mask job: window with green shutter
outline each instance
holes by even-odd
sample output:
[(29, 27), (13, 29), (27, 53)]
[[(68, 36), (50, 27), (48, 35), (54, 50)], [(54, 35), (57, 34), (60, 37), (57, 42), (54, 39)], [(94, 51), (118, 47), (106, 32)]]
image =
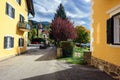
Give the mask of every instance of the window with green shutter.
[(23, 38), (19, 38), (19, 47), (23, 47), (24, 45), (24, 39)]
[(14, 38), (10, 36), (5, 36), (4, 39), (4, 49), (7, 49), (15, 47), (14, 46)]
[(24, 18), (20, 13), (20, 22), (23, 23), (25, 19)]
[(115, 15), (114, 15), (109, 19), (107, 21), (107, 43), (109, 44), (116, 45), (120, 45), (120, 13), (119, 13)]
[(16, 1), (20, 6), (21, 4), (21, 0), (16, 0)]
[(9, 17), (14, 18), (15, 18), (15, 9), (8, 3), (6, 3), (6, 13)]

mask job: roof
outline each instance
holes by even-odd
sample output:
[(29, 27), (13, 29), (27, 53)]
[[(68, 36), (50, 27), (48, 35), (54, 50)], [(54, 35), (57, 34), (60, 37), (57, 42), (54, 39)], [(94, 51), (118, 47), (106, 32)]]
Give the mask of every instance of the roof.
[(33, 0), (26, 0), (28, 11), (28, 13), (32, 14), (34, 16), (35, 15), (34, 11)]

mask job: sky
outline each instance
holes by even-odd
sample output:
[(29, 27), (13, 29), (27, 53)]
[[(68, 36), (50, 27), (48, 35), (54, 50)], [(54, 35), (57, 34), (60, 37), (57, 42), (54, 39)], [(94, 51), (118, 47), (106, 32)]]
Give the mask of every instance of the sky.
[(90, 0), (33, 0), (35, 13), (35, 17), (30, 19), (40, 22), (42, 21), (46, 21), (51, 22), (53, 20), (54, 16), (54, 13), (55, 15), (57, 9), (58, 9), (59, 4), (62, 3), (63, 5), (67, 16), (74, 25), (74, 26), (81, 25), (82, 25), (88, 29), (90, 29)]

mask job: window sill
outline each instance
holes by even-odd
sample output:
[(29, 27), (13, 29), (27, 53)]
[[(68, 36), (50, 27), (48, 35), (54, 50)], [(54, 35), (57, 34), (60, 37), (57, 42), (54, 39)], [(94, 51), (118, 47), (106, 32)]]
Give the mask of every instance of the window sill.
[(22, 47), (24, 46), (20, 47), (18, 48), (24, 48)]
[(13, 18), (8, 15), (6, 15), (10, 18), (8, 19), (14, 20), (14, 18)]
[(12, 50), (14, 48), (5, 48), (5, 50)]
[(120, 48), (120, 45), (113, 45), (111, 44), (108, 46), (113, 47)]

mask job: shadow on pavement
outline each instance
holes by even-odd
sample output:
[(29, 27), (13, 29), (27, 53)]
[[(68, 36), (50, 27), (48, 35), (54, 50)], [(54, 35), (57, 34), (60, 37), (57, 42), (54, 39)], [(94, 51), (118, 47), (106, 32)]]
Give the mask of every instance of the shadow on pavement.
[(41, 50), (38, 48), (33, 48), (35, 49), (30, 49), (23, 53), (22, 55), (39, 55), (43, 54), (43, 50)]
[(53, 73), (41, 75), (27, 78), (25, 79), (21, 79), (24, 80), (115, 80), (113, 79), (105, 73), (101, 71), (100, 71), (97, 69), (89, 66), (77, 65), (73, 65), (69, 67), (72, 67), (65, 70), (58, 71)]
[(41, 61), (54, 60), (56, 59), (56, 48), (50, 48), (52, 49), (48, 49), (43, 56), (42, 56), (35, 60), (36, 61)]

